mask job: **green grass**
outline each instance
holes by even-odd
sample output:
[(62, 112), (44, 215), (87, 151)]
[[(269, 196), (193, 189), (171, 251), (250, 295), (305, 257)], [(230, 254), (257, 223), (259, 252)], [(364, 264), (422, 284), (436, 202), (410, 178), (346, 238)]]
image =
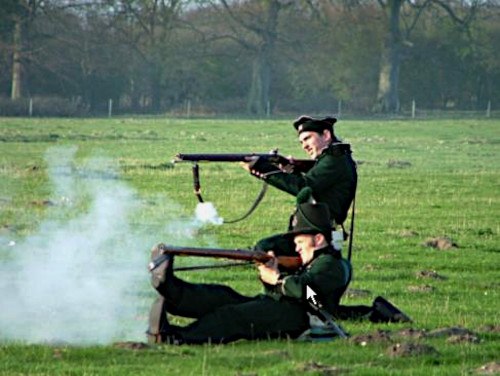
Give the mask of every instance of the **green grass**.
[[(368, 296), (344, 297), (343, 304), (369, 304), (376, 295), (384, 295), (410, 315), (416, 323), (405, 325), (380, 325), (347, 322), (342, 325), (353, 335), (372, 333), (379, 329), (396, 331), (408, 327), (430, 330), (460, 325), (477, 333), (482, 342), (453, 344), (442, 338), (395, 338), (394, 342), (416, 342), (433, 346), (440, 355), (390, 357), (387, 352), (392, 343), (370, 343), (366, 346), (340, 340), (327, 343), (300, 343), (292, 341), (242, 341), (224, 346), (161, 346), (144, 350), (121, 349), (112, 345), (90, 346), (67, 344), (32, 344), (4, 339), (0, 331), (0, 374), (5, 375), (125, 375), (129, 374), (234, 375), (334, 374), (334, 367), (354, 375), (452, 375), (469, 374), (485, 363), (500, 360), (500, 334), (485, 329), (486, 325), (499, 326), (500, 140), (500, 121), (467, 119), (420, 121), (340, 121), (337, 127), (337, 133), (353, 146), (355, 158), (359, 161), (359, 182), (353, 262), (356, 275), (350, 288), (369, 290)], [(5, 242), (12, 239), (18, 243), (40, 232), (40, 226), (55, 217), (61, 224), (90, 209), (84, 188), (73, 206), (60, 206), (47, 170), (46, 151), (52, 147), (77, 146), (71, 170), (82, 181), (116, 181), (130, 187), (139, 206), (130, 219), (131, 230), (145, 239), (138, 251), (146, 264), (149, 250), (158, 241), (228, 248), (249, 246), (261, 237), (285, 230), (294, 198), (272, 188), (254, 214), (246, 221), (231, 225), (207, 226), (199, 230), (194, 238), (176, 234), (164, 225), (179, 218), (190, 219), (196, 206), (189, 164), (170, 165), (170, 161), (176, 153), (265, 152), (278, 147), (281, 154), (304, 157), (288, 121), (132, 119), (2, 119), (0, 123), (0, 261), (18, 257)], [(204, 200), (213, 201), (222, 217), (230, 219), (241, 215), (252, 203), (260, 188), (260, 183), (235, 164), (204, 164), (200, 166)], [(253, 268), (236, 268), (181, 274), (187, 280), (228, 284), (244, 293), (255, 294), (261, 291)], [(145, 311), (138, 321), (145, 329), (147, 309), (154, 296), (145, 273), (138, 300)], [(448, 236), (459, 246), (455, 249), (441, 251), (421, 245), (430, 237)], [(88, 162), (96, 156), (109, 158), (117, 167), (115, 172)], [(417, 278), (417, 272), (434, 269), (444, 280)], [(419, 291), (418, 287), (427, 286), (430, 291)], [(46, 205), (47, 200), (55, 201), (55, 205)]]

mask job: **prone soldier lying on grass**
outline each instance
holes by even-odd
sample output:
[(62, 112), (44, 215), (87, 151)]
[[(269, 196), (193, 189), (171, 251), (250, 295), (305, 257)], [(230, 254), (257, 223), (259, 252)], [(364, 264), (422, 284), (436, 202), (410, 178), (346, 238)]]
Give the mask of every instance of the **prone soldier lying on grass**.
[[(351, 275), (350, 264), (330, 245), (331, 225), (328, 207), (324, 203), (307, 202), (298, 205), (292, 228), (286, 235), (293, 239), (295, 249), (302, 261), (302, 267), (293, 273), (285, 274), (278, 269), (277, 261), (273, 256), (266, 264), (257, 264), (260, 280), (264, 283), (265, 293), (252, 297), (242, 295), (228, 286), (215, 284), (195, 284), (184, 281), (175, 276), (173, 270), (174, 255), (163, 256), (161, 244), (153, 248), (152, 259), (162, 257), (164, 261), (152, 270), (152, 285), (160, 295), (153, 305), (150, 314), (149, 328), (147, 332), (149, 343), (189, 344), (212, 343), (226, 343), (241, 339), (249, 340), (286, 337), (297, 338), (310, 328), (310, 317), (322, 312), (327, 319), (335, 316), (339, 306), (339, 302), (349, 283)], [(168, 322), (167, 313), (197, 319), (192, 323), (184, 327), (172, 325)], [(388, 314), (374, 305), (366, 316), (383, 317), (389, 322), (394, 312)], [(337, 335), (345, 334), (336, 326)]]

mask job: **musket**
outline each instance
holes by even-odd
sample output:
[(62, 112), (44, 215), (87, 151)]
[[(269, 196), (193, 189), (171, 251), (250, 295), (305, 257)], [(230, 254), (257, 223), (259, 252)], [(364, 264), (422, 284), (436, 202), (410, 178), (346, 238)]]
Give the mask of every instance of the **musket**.
[[(160, 255), (151, 261), (148, 266), (150, 271), (154, 270), (158, 266), (168, 259), (169, 255), (206, 257), (213, 258), (222, 258), (227, 259), (261, 263), (265, 263), (269, 261), (274, 257), (262, 251), (256, 251), (240, 249), (198, 248), (200, 247), (183, 247), (161, 244), (158, 246), (160, 249)], [(276, 256), (279, 266), (285, 269), (291, 270), (295, 270), (302, 266), (301, 258), (297, 256)]]
[(299, 159), (287, 158), (277, 153), (277, 150), (273, 150), (268, 153), (227, 154), (190, 154), (178, 153), (172, 162), (174, 163), (181, 162), (195, 162), (193, 163), (202, 162), (250, 162), (257, 158), (262, 158), (270, 163), (283, 166), (283, 167), (290, 166), (296, 171), (305, 173), (311, 169), (315, 164), (315, 160), (307, 159)]
[[(171, 163), (184, 162), (193, 162), (192, 168), (194, 193), (200, 203), (204, 202), (201, 192), (201, 188), (199, 168), (198, 162), (250, 162), (257, 158), (262, 158), (271, 163), (289, 172), (295, 171), (301, 173), (307, 173), (314, 165), (316, 160), (311, 160), (287, 158), (279, 154), (276, 148), (268, 153), (227, 154), (188, 154), (180, 153), (175, 156)], [(267, 184), (265, 181), (259, 194), (250, 208), (245, 214), (238, 218), (233, 220), (224, 220), (224, 223), (235, 223), (247, 218), (256, 208), (263, 198), (267, 189)]]

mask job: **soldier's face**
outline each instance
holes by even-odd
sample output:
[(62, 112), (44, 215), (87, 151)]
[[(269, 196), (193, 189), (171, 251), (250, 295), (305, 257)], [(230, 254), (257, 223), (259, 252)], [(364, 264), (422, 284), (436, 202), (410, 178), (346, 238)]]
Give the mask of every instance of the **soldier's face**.
[(317, 248), (316, 240), (314, 235), (304, 234), (296, 235), (294, 239), (295, 246), (296, 252), (298, 252), (301, 258), (303, 264), (307, 264), (309, 262), (313, 259), (314, 252)]
[(328, 146), (332, 139), (329, 131), (325, 130), (321, 134), (316, 132), (310, 131), (304, 131), (299, 134), (299, 141), (301, 145), (305, 152), (309, 155), (311, 159), (314, 159), (321, 154), (322, 151)]

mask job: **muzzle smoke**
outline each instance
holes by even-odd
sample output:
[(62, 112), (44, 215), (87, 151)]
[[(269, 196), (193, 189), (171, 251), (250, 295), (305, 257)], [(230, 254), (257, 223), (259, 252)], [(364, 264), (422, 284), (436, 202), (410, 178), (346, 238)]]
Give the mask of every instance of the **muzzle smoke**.
[(0, 341), (6, 340), (25, 341), (31, 343), (105, 344), (119, 340), (144, 340), (148, 309), (154, 295), (146, 268), (151, 247), (161, 241), (175, 244), (179, 241), (193, 241), (202, 222), (192, 219), (179, 220), (180, 208), (160, 198), (142, 200), (123, 182), (110, 161), (103, 159), (91, 159), (81, 168), (75, 167), (73, 159), (76, 148), (50, 149), (46, 156), (49, 174), (53, 187), (52, 206), (46, 208), (47, 219), (40, 225), (38, 233), (23, 239), (0, 238), (0, 296), (2, 301), (0, 312)]
[(223, 218), (219, 217), (219, 216), (215, 207), (211, 202), (205, 202), (201, 203), (198, 203), (196, 207), (195, 213), (196, 217), (200, 222), (205, 223), (217, 225), (223, 224)]

